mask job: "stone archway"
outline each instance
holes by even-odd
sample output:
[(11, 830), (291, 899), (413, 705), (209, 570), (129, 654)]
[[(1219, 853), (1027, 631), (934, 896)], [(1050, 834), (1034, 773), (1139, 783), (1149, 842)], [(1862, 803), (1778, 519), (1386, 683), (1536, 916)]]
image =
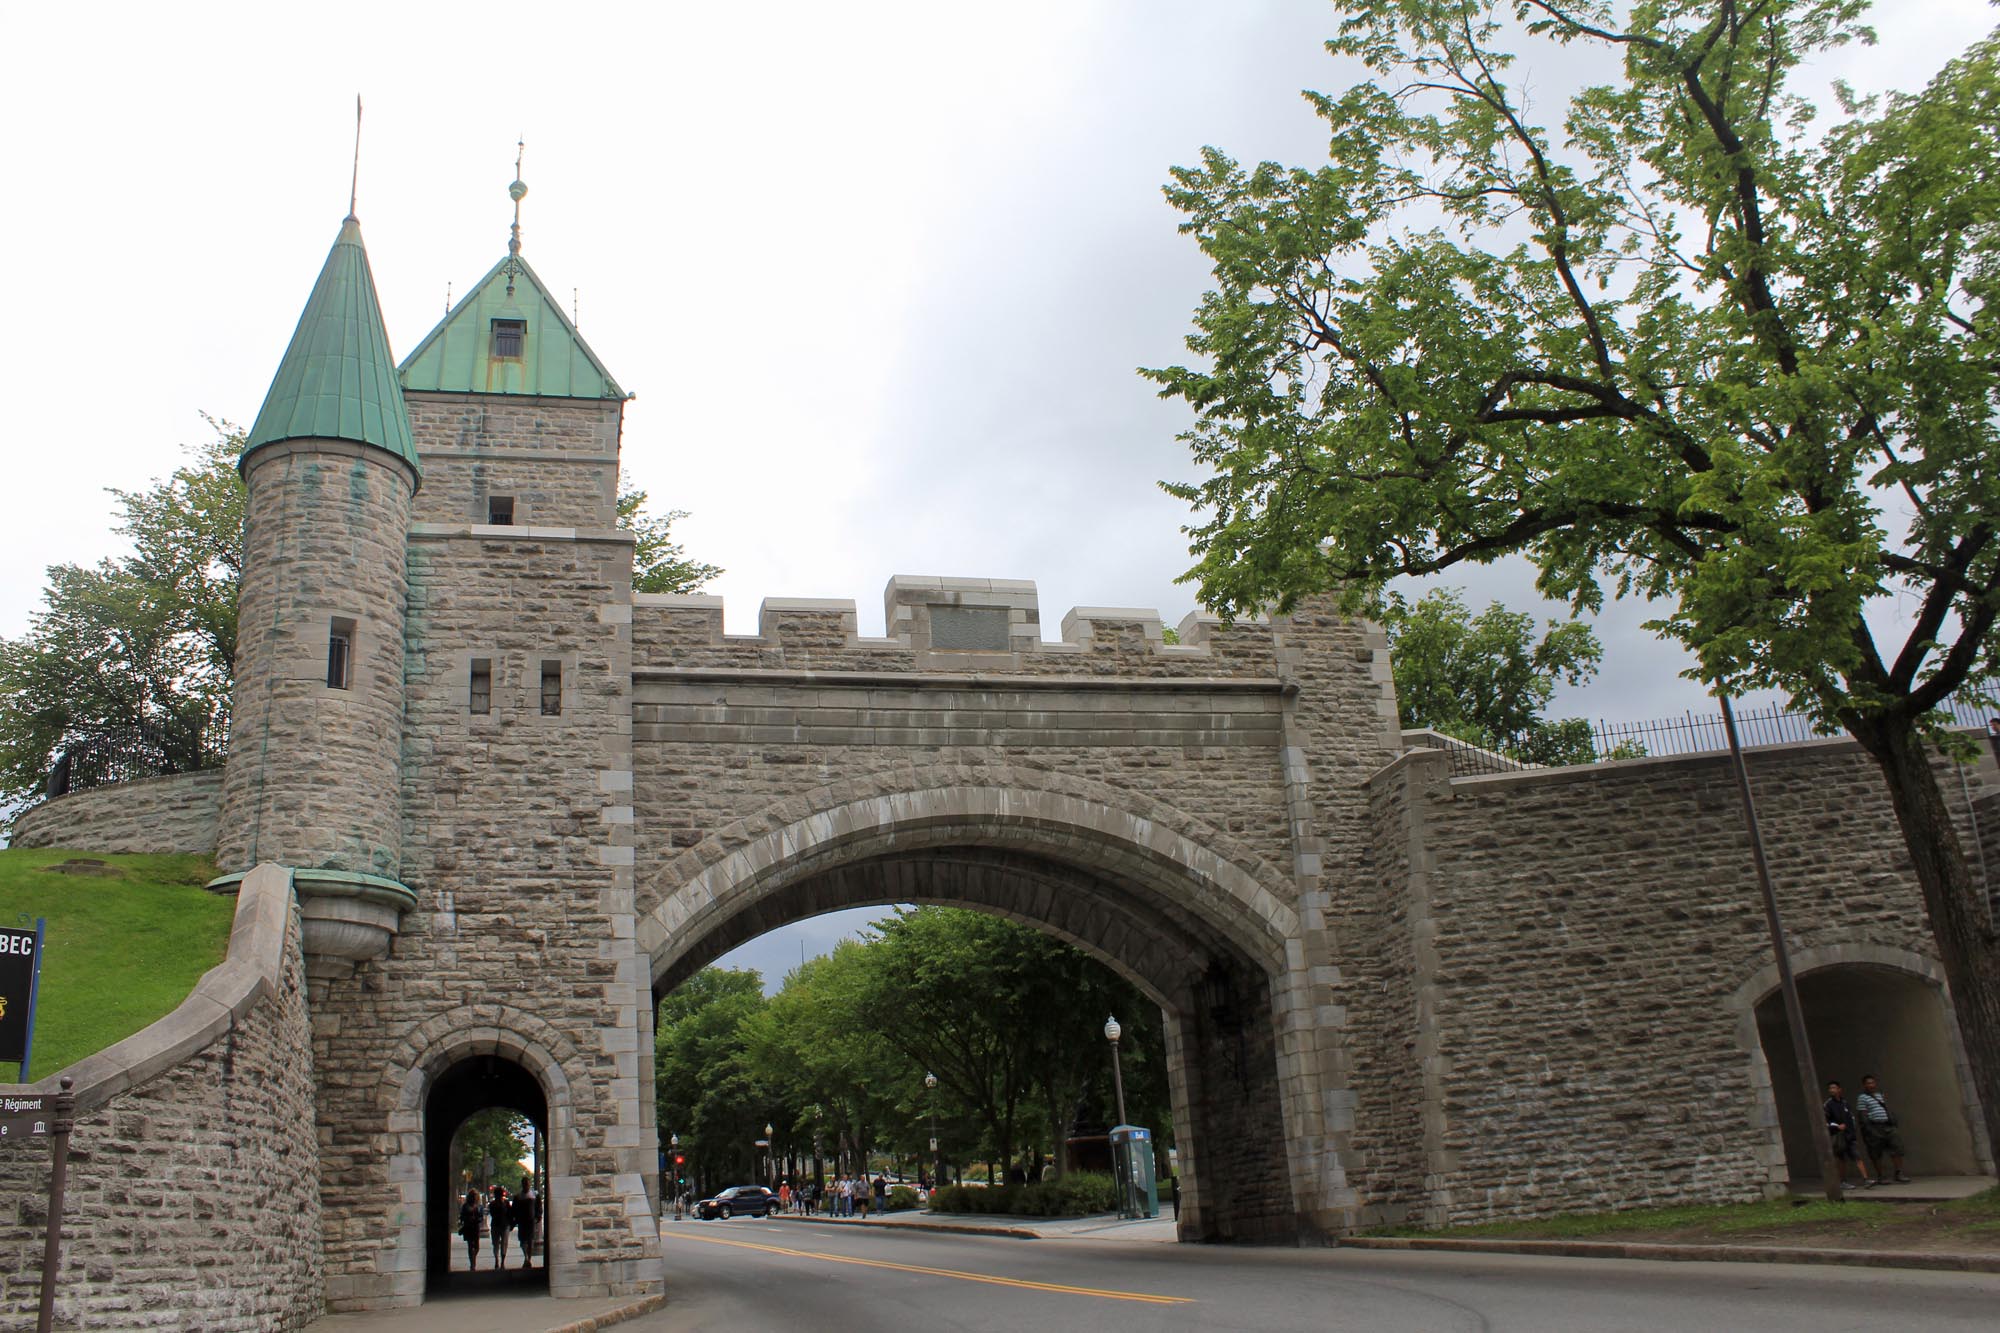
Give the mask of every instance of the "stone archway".
[[(1840, 1081), (1851, 1104), (1864, 1074), (1876, 1073), (1891, 1097), (1911, 1141), (1910, 1170), (1925, 1175), (1990, 1174), (1993, 1168), (1941, 967), (1934, 960), (1907, 951), (1873, 945), (1831, 945), (1799, 951), (1793, 962), (1820, 1083)], [(1774, 1190), (1793, 1180), (1818, 1180), (1818, 1099), (1809, 1104), (1797, 1084), (1796, 1059), (1772, 963), (1761, 969), (1733, 995), (1739, 1043), (1751, 1056), (1756, 1122), (1768, 1138)]]
[[(431, 1082), (424, 1104), (427, 1294), (450, 1286), (460, 1241), (454, 1238), (456, 1219), (452, 1205), (461, 1188), (450, 1159), (450, 1144), (463, 1123), (478, 1112), (495, 1108), (514, 1112), (532, 1123), (538, 1143), (548, 1142), (548, 1107), (540, 1082), (517, 1062), (495, 1054), (472, 1054), (448, 1066)], [(540, 1231), (534, 1254), (515, 1258), (528, 1261), (512, 1279), (512, 1286), (543, 1285), (547, 1280), (546, 1231)], [(494, 1252), (490, 1243), (474, 1258), (473, 1271)], [(536, 1179), (537, 1201), (549, 1194), (546, 1182)], [(514, 1192), (517, 1182), (504, 1178), (497, 1182)], [(545, 1163), (535, 1163), (538, 1179)]]
[(650, 957), (656, 987), (671, 987), (735, 945), (791, 921), (849, 907), (902, 902), (942, 903), (1006, 915), (1076, 944), (1131, 979), (1162, 1005), (1184, 1182), (1182, 1236), (1189, 1239), (1289, 1241), (1326, 1223), (1314, 1210), (1324, 1135), (1316, 1092), (1316, 1034), (1295, 1019), (1308, 991), (1288, 881), (1237, 848), (1223, 835), (1155, 801), (1051, 773), (1037, 786), (1002, 786), (975, 770), (900, 773), (901, 784), (872, 791), (833, 786), (718, 832), (670, 863), (640, 895), (639, 944)]
[(548, 1289), (555, 1296), (571, 1295), (576, 1284), (574, 1229), (569, 1210), (577, 1185), (573, 1160), (577, 1109), (566, 1067), (576, 1067), (581, 1057), (572, 1043), (548, 1022), (507, 1005), (470, 1007), (434, 1017), (410, 1032), (383, 1074), (384, 1091), (393, 1101), (387, 1127), (397, 1142), (389, 1173), (404, 1195), (393, 1248), (380, 1265), (389, 1279), (384, 1304), (409, 1305), (423, 1301), (436, 1263), (439, 1236), (449, 1245), (455, 1202), (436, 1174), (437, 1161), (448, 1151), (451, 1115), (466, 1109), (463, 1092), (452, 1088), (455, 1072), (486, 1066), (505, 1067), (504, 1092), (540, 1104), (523, 1110), (537, 1122), (547, 1154), (542, 1231)]

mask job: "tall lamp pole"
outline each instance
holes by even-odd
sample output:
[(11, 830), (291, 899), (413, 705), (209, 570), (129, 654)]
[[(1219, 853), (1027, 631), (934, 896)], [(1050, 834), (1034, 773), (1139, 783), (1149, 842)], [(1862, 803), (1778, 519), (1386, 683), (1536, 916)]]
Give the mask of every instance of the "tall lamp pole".
[(670, 1133), (670, 1154), (672, 1158), (673, 1172), (674, 1210), (675, 1221), (681, 1220), (682, 1194), (681, 1166), (678, 1133)]
[(774, 1165), (775, 1149), (775, 1126), (768, 1122), (765, 1129), (766, 1165), (767, 1187), (775, 1190), (776, 1184)]
[(935, 1106), (935, 1089), (938, 1083), (934, 1073), (927, 1071), (924, 1081), (929, 1105), (930, 1137), (929, 1143), (932, 1160), (932, 1181), (931, 1188), (935, 1191), (942, 1183), (942, 1160), (939, 1151), (939, 1142)]
[(1113, 1015), (1108, 1018), (1103, 1030), (1105, 1036), (1111, 1047), (1113, 1066), (1118, 1124), (1122, 1125), (1126, 1123), (1125, 1099), (1123, 1093), (1119, 1046), (1122, 1028)]

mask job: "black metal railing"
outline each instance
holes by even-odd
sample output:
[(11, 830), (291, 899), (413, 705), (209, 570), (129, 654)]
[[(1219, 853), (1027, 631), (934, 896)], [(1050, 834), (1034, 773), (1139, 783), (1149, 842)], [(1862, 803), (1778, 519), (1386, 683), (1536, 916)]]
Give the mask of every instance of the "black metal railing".
[(222, 745), (210, 741), (221, 729), (205, 723), (197, 724), (171, 723), (145, 723), (107, 728), (79, 737), (59, 753), (46, 781), (45, 796), (52, 798), (93, 787), (220, 766), (225, 757)]
[[(1679, 717), (1628, 723), (1599, 722), (1591, 727), (1592, 755), (1570, 761), (1579, 764), (1621, 758), (1666, 757), (1718, 752), (1728, 749), (1727, 735), (1719, 709), (1712, 713), (1685, 712)], [(1828, 732), (1804, 714), (1776, 706), (1735, 710), (1741, 744), (1755, 746), (1802, 742), (1846, 735), (1841, 731)], [(1505, 754), (1428, 731), (1421, 738), (1411, 737), (1411, 744), (1449, 753), (1454, 777), (1508, 773), (1553, 766), (1524, 763)], [(1954, 699), (1942, 707), (1951, 727), (1987, 730), (2000, 718), (2000, 710), (1976, 697)]]

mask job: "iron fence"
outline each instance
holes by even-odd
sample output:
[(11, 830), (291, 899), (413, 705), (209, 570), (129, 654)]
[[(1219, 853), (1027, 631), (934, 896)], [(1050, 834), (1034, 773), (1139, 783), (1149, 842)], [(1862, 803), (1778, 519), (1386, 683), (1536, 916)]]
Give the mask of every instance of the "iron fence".
[(198, 724), (172, 723), (143, 723), (102, 729), (77, 739), (59, 754), (49, 773), (44, 794), (51, 798), (98, 786), (221, 766), (225, 757), (221, 745), (208, 743), (213, 729), (205, 722)]
[[(1685, 712), (1678, 717), (1627, 723), (1598, 722), (1591, 727), (1591, 756), (1570, 761), (1577, 764), (1621, 758), (1668, 757), (1718, 752), (1728, 749), (1727, 733), (1719, 710), (1711, 713)], [(1805, 714), (1776, 706), (1736, 710), (1739, 738), (1746, 747), (1800, 742), (1846, 735), (1838, 730), (1829, 732)], [(1446, 751), (1450, 755), (1453, 777), (1508, 773), (1543, 767), (1565, 766), (1524, 763), (1503, 753), (1432, 732), (1409, 738), (1412, 744)], [(2000, 722), (2000, 710), (1975, 697), (1954, 699), (1940, 708), (1951, 727), (1987, 730)]]

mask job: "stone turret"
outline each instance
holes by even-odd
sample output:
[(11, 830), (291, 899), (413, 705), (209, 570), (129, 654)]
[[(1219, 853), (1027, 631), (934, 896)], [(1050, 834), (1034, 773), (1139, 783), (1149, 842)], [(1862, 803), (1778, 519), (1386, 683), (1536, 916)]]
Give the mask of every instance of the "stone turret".
[(420, 477), (409, 424), (358, 223), (350, 214), (329, 254), (239, 460), (249, 496), (229, 755), (222, 796), (219, 859), (229, 881), (264, 861), (289, 866), (307, 919), (305, 943), (315, 974), (334, 975), (384, 951), (413, 895), (400, 882), (407, 534)]

